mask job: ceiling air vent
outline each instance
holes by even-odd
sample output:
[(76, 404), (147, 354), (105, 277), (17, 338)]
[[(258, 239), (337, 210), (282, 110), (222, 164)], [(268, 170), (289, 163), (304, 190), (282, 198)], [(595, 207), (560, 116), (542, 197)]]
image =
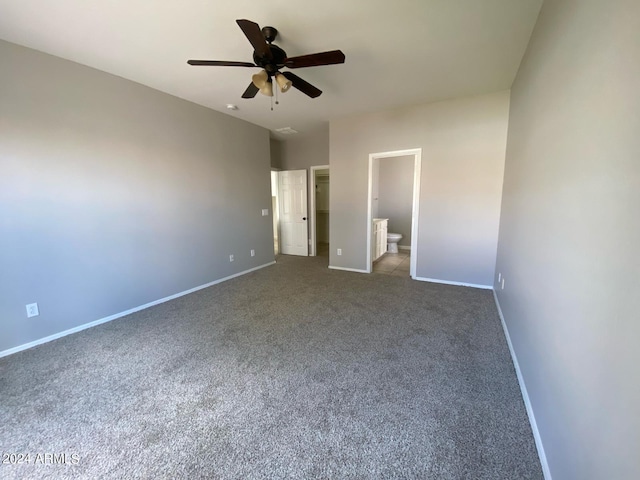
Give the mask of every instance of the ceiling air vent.
[(285, 127), (277, 129), (276, 128), (275, 132), (285, 135), (290, 135), (298, 133), (298, 132), (290, 127)]

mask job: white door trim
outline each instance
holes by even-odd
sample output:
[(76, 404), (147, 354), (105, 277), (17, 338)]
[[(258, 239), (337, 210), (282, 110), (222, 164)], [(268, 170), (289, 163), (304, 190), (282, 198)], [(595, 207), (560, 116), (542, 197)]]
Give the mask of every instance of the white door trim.
[[(272, 237), (274, 241), (274, 254), (280, 254), (280, 232), (279, 209), (280, 209), (279, 202), (279, 183), (277, 173), (282, 170), (278, 168), (271, 167), (272, 197), (275, 197), (276, 201), (274, 202), (276, 203), (275, 207), (272, 206), (272, 210), (273, 222), (272, 220), (273, 228)], [(278, 242), (277, 249), (275, 247), (275, 241), (276, 237)], [(275, 172), (275, 190), (273, 189), (274, 185), (274, 180), (273, 175)]]
[(310, 184), (309, 192), (310, 206), (308, 214), (310, 219), (310, 256), (316, 256), (317, 252), (316, 205), (315, 190), (315, 175), (317, 170), (331, 169), (329, 165), (320, 165), (318, 166), (311, 166), (309, 173), (309, 186)]
[(372, 273), (372, 253), (371, 249), (372, 225), (372, 203), (373, 181), (373, 164), (376, 159), (405, 156), (414, 155), (414, 160), (413, 202), (412, 213), (412, 231), (410, 265), (410, 275), (412, 279), (416, 279), (416, 269), (418, 253), (418, 232), (420, 189), (420, 183), (422, 156), (422, 148), (411, 149), (376, 153), (369, 154), (368, 175), (367, 224), (367, 273)]

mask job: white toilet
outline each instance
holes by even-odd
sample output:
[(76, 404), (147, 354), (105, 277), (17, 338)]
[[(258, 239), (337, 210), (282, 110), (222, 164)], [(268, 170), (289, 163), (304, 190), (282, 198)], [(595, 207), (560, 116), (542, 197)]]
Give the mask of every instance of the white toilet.
[(387, 233), (387, 252), (390, 253), (398, 253), (398, 243), (403, 237), (403, 235), (398, 233)]

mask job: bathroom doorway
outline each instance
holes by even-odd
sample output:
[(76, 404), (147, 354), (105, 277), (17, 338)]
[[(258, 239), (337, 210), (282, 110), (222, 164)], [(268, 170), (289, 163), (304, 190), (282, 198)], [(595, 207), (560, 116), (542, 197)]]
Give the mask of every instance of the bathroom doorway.
[(329, 216), (330, 170), (329, 165), (310, 166), (309, 177), (309, 183), (311, 187), (309, 196), (310, 204), (309, 212), (310, 214), (310, 256), (326, 256), (328, 263), (329, 249)]
[[(386, 254), (380, 257), (380, 263), (385, 262), (384, 268), (389, 274), (406, 275), (416, 278), (418, 231), (421, 160), (421, 149), (404, 150), (369, 154), (367, 244), (367, 256), (368, 274), (374, 270), (373, 245), (374, 218), (389, 218), (387, 232), (402, 233), (403, 238), (398, 242), (399, 247), (398, 254)], [(380, 225), (378, 222), (375, 226), (379, 232)], [(383, 187), (381, 187), (381, 175), (383, 175)], [(403, 267), (408, 263), (408, 271)], [(379, 196), (385, 195), (384, 200)]]

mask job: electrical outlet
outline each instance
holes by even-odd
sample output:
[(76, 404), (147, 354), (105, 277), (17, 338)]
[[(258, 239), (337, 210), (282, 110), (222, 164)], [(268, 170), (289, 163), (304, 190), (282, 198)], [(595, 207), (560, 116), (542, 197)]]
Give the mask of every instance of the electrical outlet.
[(501, 285), (501, 289), (504, 290), (505, 282), (504, 276), (503, 278), (502, 276)]
[(250, 253), (251, 257), (254, 257), (255, 255), (255, 250), (253, 249), (251, 249)]
[(38, 304), (37, 303), (34, 303), (26, 305), (27, 317), (30, 318), (36, 316), (40, 315), (39, 314)]
[(262, 209), (262, 216), (268, 216), (269, 214), (269, 210), (267, 209)]
[(229, 256), (229, 261), (232, 262), (234, 261), (234, 255), (232, 254), (230, 255)]
[(343, 249), (339, 248), (337, 250), (337, 255), (340, 256), (342, 255), (342, 250)]

